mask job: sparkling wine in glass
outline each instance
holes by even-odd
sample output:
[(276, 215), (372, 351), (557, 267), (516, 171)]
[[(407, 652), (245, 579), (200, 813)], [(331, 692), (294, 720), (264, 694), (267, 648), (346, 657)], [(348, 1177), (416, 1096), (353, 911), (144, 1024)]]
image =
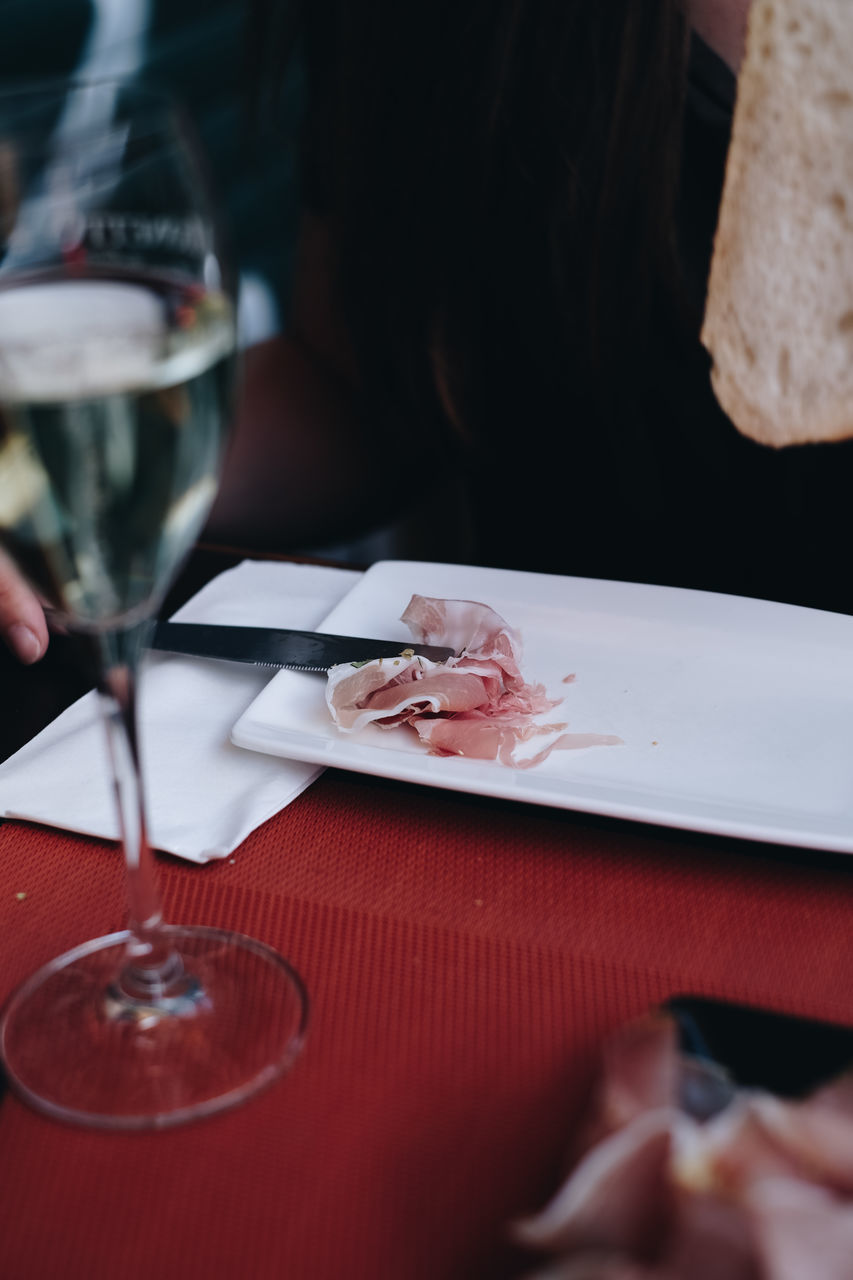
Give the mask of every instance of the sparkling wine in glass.
[(264, 944), (220, 928), (164, 924), (147, 837), (135, 712), (138, 663), (153, 617), (203, 524), (216, 491), (232, 389), (236, 321), (196, 152), (173, 106), (153, 90), (103, 82), (46, 85), (0, 94), (0, 542), (63, 625), (81, 635), (93, 655), (108, 734), (126, 870), (128, 928), (85, 943), (46, 964), (14, 993), (0, 1020), (0, 1050), (10, 1083), (26, 1101), (55, 1117), (106, 1128), (161, 1128), (235, 1105), (277, 1078), (293, 1063), (304, 1038), (308, 1005), (301, 980), (288, 963)]

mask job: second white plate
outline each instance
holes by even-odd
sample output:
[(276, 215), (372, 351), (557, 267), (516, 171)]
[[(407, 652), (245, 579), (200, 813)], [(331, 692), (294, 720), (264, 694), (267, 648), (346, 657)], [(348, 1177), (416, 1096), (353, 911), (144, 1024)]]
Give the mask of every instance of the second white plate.
[(515, 770), (493, 762), (430, 756), (410, 730), (369, 728), (355, 736), (341, 734), (328, 715), (323, 677), (281, 671), (263, 690), (233, 728), (233, 742), (252, 750), (438, 787), (715, 833), (853, 853), (853, 617), (761, 601), (671, 588), (420, 562), (384, 561), (371, 567), (318, 628), (329, 632), (412, 639), (399, 619), (412, 594), (479, 600), (493, 607), (523, 635), (523, 674), (564, 700), (547, 719), (567, 721), (571, 732), (617, 734), (625, 745), (556, 752), (535, 769)]

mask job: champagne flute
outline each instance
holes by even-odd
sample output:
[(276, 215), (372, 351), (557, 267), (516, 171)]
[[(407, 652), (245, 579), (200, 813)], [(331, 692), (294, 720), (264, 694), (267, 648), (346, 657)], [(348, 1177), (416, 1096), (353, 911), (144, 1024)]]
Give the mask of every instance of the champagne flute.
[(146, 830), (135, 713), (138, 659), (153, 616), (203, 524), (216, 490), (232, 382), (235, 322), (197, 157), (174, 107), (158, 93), (111, 82), (44, 85), (0, 94), (0, 543), (66, 626), (83, 637), (97, 658), (98, 684), (105, 713), (126, 870), (128, 928), (83, 944), (45, 965), (13, 994), (0, 1021), (0, 1050), (10, 1082), (24, 1099), (51, 1116), (103, 1128), (138, 1129), (176, 1124), (233, 1106), (279, 1077), (292, 1063), (303, 1042), (308, 1004), (301, 979), (284, 959), (261, 943), (215, 927), (173, 927), (163, 922)]

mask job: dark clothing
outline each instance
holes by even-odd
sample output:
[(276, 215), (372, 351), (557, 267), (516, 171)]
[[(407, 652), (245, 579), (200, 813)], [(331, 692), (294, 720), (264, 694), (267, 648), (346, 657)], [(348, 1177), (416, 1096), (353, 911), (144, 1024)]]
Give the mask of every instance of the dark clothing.
[(700, 588), (853, 612), (853, 582), (839, 566), (850, 538), (848, 511), (853, 485), (853, 442), (772, 450), (741, 436), (718, 406), (710, 382), (710, 359), (698, 341), (731, 123), (735, 82), (728, 68), (706, 47), (695, 40), (686, 108), (679, 227), (685, 287), (693, 311), (687, 322), (659, 307), (642, 363), (617, 352), (607, 382), (593, 393), (580, 370), (575, 387), (545, 377), (538, 386), (530, 363), (513, 383), (504, 379), (492, 409), (496, 430), (474, 459), (471, 488), (476, 536), (474, 561), (508, 567)]

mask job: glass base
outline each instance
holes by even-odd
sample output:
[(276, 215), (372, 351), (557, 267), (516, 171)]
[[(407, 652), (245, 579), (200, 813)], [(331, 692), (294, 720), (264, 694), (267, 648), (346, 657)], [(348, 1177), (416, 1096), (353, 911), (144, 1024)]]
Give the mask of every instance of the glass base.
[(178, 959), (163, 990), (152, 994), (122, 977), (127, 962), (127, 931), (89, 941), (47, 964), (24, 983), (11, 998), (0, 1021), (0, 1050), (11, 1086), (29, 1104), (55, 1118), (105, 1129), (144, 1129), (165, 1127), (208, 1116), (238, 1104), (272, 1083), (290, 1068), (302, 1047), (307, 1025), (308, 999), (299, 975), (273, 949), (241, 935), (213, 928), (164, 926), (163, 934)]

